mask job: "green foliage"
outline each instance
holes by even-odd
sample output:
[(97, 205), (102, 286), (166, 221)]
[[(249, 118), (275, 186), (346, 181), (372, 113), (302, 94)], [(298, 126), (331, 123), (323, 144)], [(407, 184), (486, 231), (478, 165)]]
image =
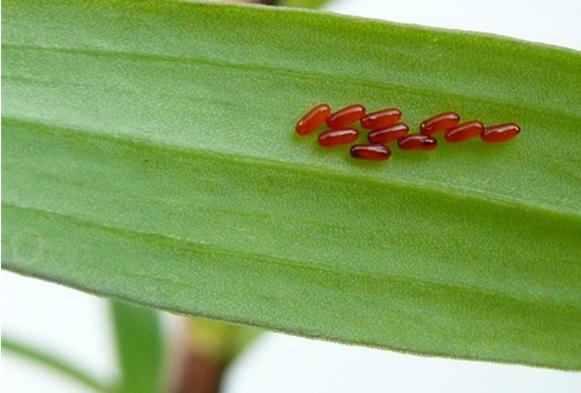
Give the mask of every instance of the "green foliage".
[(114, 301), (110, 303), (110, 307), (116, 343), (121, 379), (118, 389), (119, 393), (156, 393), (164, 390), (165, 363), (164, 358), (165, 352), (160, 327), (159, 315), (156, 311), (132, 306), (126, 303)]
[[(3, 4), (3, 260), (5, 268), (96, 293), (173, 311), (260, 326), (308, 336), (426, 354), (522, 363), (567, 369), (581, 369), (581, 220), (580, 167), (581, 133), (581, 55), (570, 51), (481, 35), (440, 31), (295, 10), (184, 2), (8, 0)], [(337, 107), (359, 101), (371, 110), (398, 105), (412, 126), (428, 115), (451, 108), (488, 124), (516, 120), (523, 128), (522, 136), (505, 145), (490, 146), (475, 141), (460, 145), (443, 145), (431, 154), (396, 153), (387, 165), (353, 162), (345, 149), (322, 151), (311, 138), (295, 138), (292, 125), (306, 109), (321, 101)]]
[(64, 376), (76, 382), (87, 389), (99, 393), (119, 393), (114, 388), (97, 380), (96, 378), (77, 366), (61, 359), (52, 354), (16, 340), (2, 336), (2, 348), (3, 354), (10, 353), (14, 354), (55, 371)]
[(330, 1), (328, 0), (282, 0), (278, 2), (281, 5), (292, 7), (314, 8), (318, 8), (324, 5)]

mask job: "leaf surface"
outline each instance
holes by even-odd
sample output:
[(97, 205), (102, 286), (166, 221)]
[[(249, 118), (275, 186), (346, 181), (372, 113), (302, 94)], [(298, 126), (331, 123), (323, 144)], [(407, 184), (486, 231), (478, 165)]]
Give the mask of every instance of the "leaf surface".
[[(328, 339), (425, 354), (521, 363), (567, 369), (581, 369), (581, 196), (579, 192), (581, 159), (581, 55), (572, 51), (489, 36), (425, 29), (299, 10), (183, 2), (6, 0), (3, 9), (3, 263), (9, 269), (104, 295), (165, 309)], [(441, 146), (431, 154), (398, 152), (386, 166), (350, 160), (347, 149), (321, 150), (313, 139), (294, 136), (293, 124), (311, 105), (327, 101), (335, 107), (360, 102), (372, 110), (397, 105), (412, 126), (433, 113), (454, 109), (466, 119), (480, 119), (487, 124), (516, 120), (524, 129), (520, 137), (504, 145), (485, 145), (479, 142)]]

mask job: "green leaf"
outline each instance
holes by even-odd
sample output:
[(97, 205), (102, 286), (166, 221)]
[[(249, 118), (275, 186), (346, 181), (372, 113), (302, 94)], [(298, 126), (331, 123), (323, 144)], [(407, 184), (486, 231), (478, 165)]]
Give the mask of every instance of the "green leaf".
[[(5, 268), (96, 293), (173, 311), (248, 324), (313, 337), (425, 354), (518, 363), (581, 370), (581, 196), (579, 192), (581, 159), (581, 56), (571, 51), (488, 36), (411, 27), (298, 10), (186, 2), (9, 0), (3, 3), (3, 260)], [(361, 101), (371, 110), (398, 105), (412, 126), (430, 114), (451, 109), (489, 124), (514, 120), (524, 128), (520, 137), (504, 145), (487, 145), (477, 142), (441, 146), (431, 154), (395, 152), (388, 164), (354, 162), (345, 149), (321, 150), (312, 139), (293, 136), (293, 123), (306, 109), (318, 102), (329, 102), (335, 107)]]
[(9, 352), (26, 359), (35, 362), (75, 381), (89, 390), (101, 393), (114, 393), (114, 389), (99, 381), (94, 377), (78, 367), (78, 366), (70, 363), (48, 352), (18, 341), (8, 337), (2, 336), (2, 350), (4, 353)]
[(131, 305), (123, 302), (112, 301), (110, 305), (120, 369), (121, 379), (118, 391), (124, 393), (156, 393), (162, 391), (162, 373), (164, 372), (163, 349), (159, 317), (156, 311)]
[(280, 1), (276, 3), (285, 6), (294, 7), (313, 8), (317, 8), (321, 7), (330, 1), (328, 0), (280, 0)]

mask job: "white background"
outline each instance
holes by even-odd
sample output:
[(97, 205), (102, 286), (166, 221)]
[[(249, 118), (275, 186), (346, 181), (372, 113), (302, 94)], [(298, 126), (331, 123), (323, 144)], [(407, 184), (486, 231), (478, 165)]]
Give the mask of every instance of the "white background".
[[(230, 372), (225, 389), (226, 393), (355, 392), (399, 392), (403, 393), (422, 392), (512, 392), (540, 393), (544, 392), (581, 393), (581, 373), (571, 373), (527, 367), (420, 357), (364, 348), (322, 342), (275, 334), (268, 334), (255, 343)], [(109, 322), (103, 300), (86, 294), (52, 284), (2, 272), (2, 333), (21, 339), (56, 353), (102, 378), (115, 378), (116, 367)], [(326, 7), (336, 12), (401, 22), (494, 33), (581, 50), (581, 0), (554, 0), (550, 2), (534, 0), (489, 0), (479, 1), (441, 0), (435, 1), (419, 0), (388, 1), (384, 0), (337, 0)], [(3, 352), (1, 375), (3, 392), (34, 393), (38, 392), (83, 393), (85, 389), (44, 369)], [(166, 328), (175, 323), (176, 318), (164, 313)]]

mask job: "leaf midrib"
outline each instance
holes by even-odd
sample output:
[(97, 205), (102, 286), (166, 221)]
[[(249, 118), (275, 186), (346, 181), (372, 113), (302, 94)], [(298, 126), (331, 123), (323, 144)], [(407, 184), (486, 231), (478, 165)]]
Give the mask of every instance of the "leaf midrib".
[(352, 176), (348, 173), (325, 167), (311, 164), (305, 165), (298, 162), (291, 162), (272, 160), (264, 157), (248, 156), (203, 149), (185, 149), (180, 146), (141, 138), (130, 138), (123, 136), (97, 132), (39, 120), (30, 117), (3, 115), (2, 119), (32, 125), (41, 125), (45, 127), (37, 127), (41, 132), (48, 133), (54, 132), (65, 135), (73, 136), (79, 136), (112, 142), (116, 142), (134, 146), (150, 148), (170, 152), (185, 153), (192, 156), (246, 164), (260, 165), (272, 168), (282, 168), (296, 172), (310, 173), (347, 182), (362, 182), (375, 185), (383, 185), (395, 188), (399, 187), (433, 193), (460, 200), (466, 200), (480, 203), (517, 209), (526, 209), (530, 214), (547, 215), (552, 215), (559, 219), (563, 219), (577, 223), (581, 223), (581, 212), (571, 208), (555, 209), (549, 204), (525, 202), (521, 199), (511, 198), (505, 195), (479, 191), (474, 189), (453, 187), (448, 184), (439, 188), (430, 186), (429, 183), (421, 183), (419, 178), (411, 182), (390, 178), (380, 178), (362, 175)]

